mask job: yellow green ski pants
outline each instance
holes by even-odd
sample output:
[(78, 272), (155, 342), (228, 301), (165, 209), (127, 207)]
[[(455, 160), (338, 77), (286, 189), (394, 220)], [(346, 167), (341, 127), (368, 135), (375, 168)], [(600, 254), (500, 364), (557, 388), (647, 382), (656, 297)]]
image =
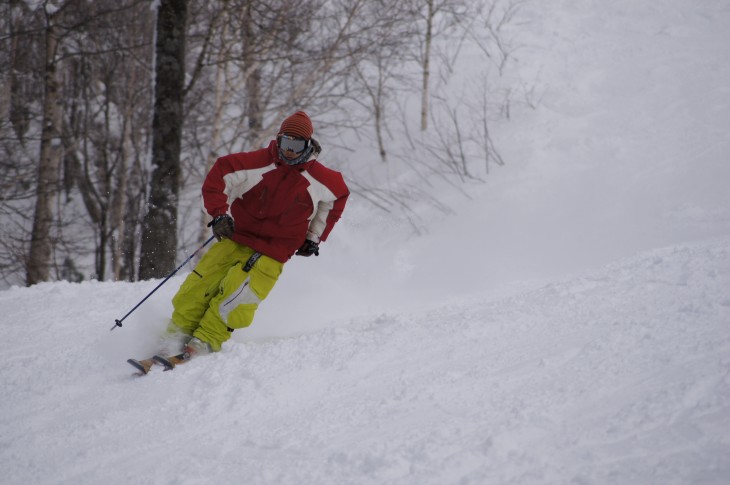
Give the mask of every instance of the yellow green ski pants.
[(252, 322), (259, 303), (265, 299), (275, 284), (283, 269), (284, 264), (262, 254), (248, 272), (244, 271), (245, 264), (254, 253), (253, 249), (224, 238), (212, 246), (206, 253), (193, 271), (185, 280), (172, 301), (174, 309), (172, 316), (172, 323), (186, 334), (194, 336), (210, 344), (214, 351), (219, 351), (223, 342), (229, 339), (233, 330), (248, 327)]

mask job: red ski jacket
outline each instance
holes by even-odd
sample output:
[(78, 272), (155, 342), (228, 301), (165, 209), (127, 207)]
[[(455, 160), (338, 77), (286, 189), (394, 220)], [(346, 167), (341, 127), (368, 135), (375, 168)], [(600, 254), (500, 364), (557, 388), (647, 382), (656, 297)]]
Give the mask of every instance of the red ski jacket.
[(202, 191), (205, 209), (213, 217), (229, 213), (234, 220), (233, 240), (283, 263), (289, 260), (306, 239), (318, 242), (326, 240), (334, 225), (339, 219), (344, 209), (349, 192), (341, 173), (327, 168), (315, 160), (292, 166), (283, 163), (279, 160), (277, 143), (274, 139), (267, 148), (251, 152), (237, 153), (218, 158), (204, 181)]

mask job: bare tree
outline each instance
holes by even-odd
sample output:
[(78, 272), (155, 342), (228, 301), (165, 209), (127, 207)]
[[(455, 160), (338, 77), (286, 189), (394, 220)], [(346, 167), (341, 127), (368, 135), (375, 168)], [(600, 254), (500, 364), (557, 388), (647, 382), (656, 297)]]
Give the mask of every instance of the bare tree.
[(425, 131), (427, 128), (429, 97), (429, 91), (431, 51), (433, 39), (433, 27), (434, 19), (437, 10), (434, 6), (434, 0), (426, 0), (426, 11), (425, 20), (426, 26), (424, 34), (424, 44), (422, 62), (422, 77), (421, 100), (421, 130)]
[[(68, 51), (65, 70), (66, 92), (64, 107), (64, 182), (68, 204), (72, 205), (77, 192), (87, 213), (71, 221), (75, 233), (93, 241), (94, 277), (102, 281), (105, 277), (123, 278), (134, 274), (134, 269), (125, 268), (123, 253), (129, 250), (134, 254), (135, 246), (125, 234), (137, 232), (140, 222), (139, 211), (129, 209), (129, 197), (136, 199), (144, 187), (134, 183), (140, 181), (139, 177), (131, 177), (132, 167), (139, 167), (141, 158), (146, 157), (150, 91), (149, 76), (152, 25), (146, 20), (148, 13), (145, 3), (132, 0), (123, 3), (101, 0), (77, 13), (77, 21), (66, 42)], [(77, 260), (90, 250), (86, 244), (73, 252)]]
[(38, 27), (41, 23), (41, 15), (30, 10), (24, 2), (3, 2), (0, 6), (0, 88), (0, 276), (5, 284), (24, 284), (26, 277), (26, 265), (29, 249), (29, 238), (34, 210), (40, 134), (40, 117), (43, 86), (38, 80), (43, 71), (45, 46), (43, 31)]
[(511, 27), (516, 16), (524, 6), (527, 0), (481, 0), (475, 7), (475, 19), (479, 28), (469, 30), (469, 36), (488, 59), (492, 61), (498, 68), (501, 75), (508, 61), (517, 48), (514, 44), (514, 39), (505, 31)]
[(416, 60), (421, 70), (421, 102), (420, 125), (421, 131), (425, 131), (428, 127), (430, 95), (430, 84), (432, 72), (432, 61), (435, 38), (449, 32), (468, 18), (469, 4), (466, 0), (428, 0), (424, 2), (417, 0), (411, 0), (413, 9), (416, 13), (421, 29), (418, 47), (415, 53)]
[(369, 3), (361, 21), (365, 23), (373, 40), (371, 48), (361, 53), (358, 61), (354, 63), (352, 71), (355, 76), (348, 98), (359, 106), (372, 113), (372, 123), (380, 157), (384, 163), (387, 159), (387, 153), (384, 133), (387, 129), (388, 103), (398, 91), (398, 87), (408, 84), (401, 68), (408, 60), (407, 50), (403, 48), (417, 35), (412, 9), (406, 3), (399, 0), (384, 0), (379, 2)]
[(153, 169), (147, 211), (144, 218), (139, 275), (141, 279), (160, 277), (174, 270), (177, 250), (177, 216), (180, 175), (180, 159), (183, 117), (183, 100), (185, 72), (185, 33), (187, 18), (187, 0), (161, 0), (158, 11), (156, 53), (155, 103), (153, 125), (152, 163)]
[(52, 253), (51, 232), (54, 221), (54, 202), (58, 189), (60, 160), (62, 156), (60, 94), (60, 82), (58, 76), (58, 52), (61, 30), (58, 24), (63, 15), (63, 5), (59, 10), (53, 10), (47, 1), (44, 5), (45, 17), (45, 56), (43, 118), (38, 167), (35, 209), (27, 267), (26, 284), (30, 285), (48, 280)]
[[(143, 27), (147, 15), (145, 2), (141, 0), (110, 1), (102, 0), (89, 4), (75, 0), (63, 2), (44, 2), (31, 12), (23, 2), (10, 2), (8, 19), (0, 36), (0, 41), (9, 46), (8, 57), (0, 57), (0, 61), (14, 67), (7, 70), (10, 83), (2, 85), (12, 101), (0, 120), (0, 145), (7, 157), (0, 160), (15, 177), (7, 180), (12, 190), (3, 191), (0, 213), (8, 214), (1, 231), (11, 230), (0, 244), (0, 265), (8, 264), (25, 247), (22, 263), (38, 262), (36, 242), (31, 233), (42, 234), (36, 230), (43, 217), (37, 218), (34, 230), (28, 217), (43, 213), (42, 207), (51, 207), (50, 256), (44, 278), (65, 277), (89, 254), (89, 241), (97, 242), (91, 251), (95, 265), (94, 277), (105, 278), (107, 252), (118, 255), (125, 251), (116, 244), (124, 238), (116, 235), (116, 230), (127, 231), (119, 222), (120, 213), (126, 221), (130, 212), (124, 211), (125, 201), (120, 199), (130, 175), (129, 163), (146, 152), (143, 132), (149, 117), (144, 110), (150, 96), (144, 92), (140, 97), (138, 86), (150, 93), (148, 70), (139, 51), (145, 43), (144, 38), (131, 40)], [(34, 60), (44, 57), (47, 45), (49, 18), (53, 18), (57, 52), (54, 58), (55, 78), (45, 76), (49, 69)], [(41, 121), (49, 97), (44, 95), (49, 85), (46, 78), (56, 82), (55, 122), (50, 124)], [(38, 153), (45, 154), (40, 160), (48, 160), (49, 147), (53, 155), (55, 180), (51, 183), (38, 175)], [(42, 182), (36, 188), (32, 208), (27, 209), (27, 181)], [(54, 142), (48, 143), (44, 131), (55, 126)], [(30, 177), (27, 173), (28, 163), (33, 159), (37, 169)], [(123, 271), (116, 263), (112, 274)], [(136, 17), (127, 15), (131, 10), (141, 15)], [(40, 190), (42, 186), (51, 187), (52, 191)], [(129, 227), (133, 232), (138, 227), (133, 223)], [(136, 119), (127, 119), (131, 111)], [(135, 76), (143, 82), (135, 84)]]
[[(129, 279), (156, 277), (170, 272), (178, 250), (208, 235), (199, 202), (201, 181), (219, 154), (261, 148), (275, 135), (282, 118), (301, 108), (317, 119), (315, 136), (323, 138), (325, 152), (345, 160), (351, 138), (371, 140), (378, 159), (391, 162), (362, 168), (368, 174), (352, 184), (354, 192), (383, 210), (402, 212), (416, 227), (420, 216), (413, 206), (423, 200), (438, 210), (446, 209), (430, 198), (430, 183), (437, 178), (455, 186), (482, 178), (482, 173), (501, 161), (491, 129), (497, 115), (505, 116), (511, 101), (488, 90), (476, 90), (466, 105), (450, 81), (463, 39), (473, 40), (500, 73), (508, 67), (515, 44), (511, 25), (523, 0), (235, 0), (163, 0), (159, 5), (157, 47), (148, 0), (45, 0), (34, 4), (15, 0), (0, 3), (0, 267), (6, 282), (82, 277)], [(419, 129), (438, 128), (410, 135), (407, 124), (413, 121), (412, 107), (420, 101)], [(396, 176), (407, 169), (416, 174), (417, 184)], [(389, 143), (395, 138), (413, 141), (410, 146)], [(493, 77), (482, 77), (482, 85), (492, 84)], [(491, 103), (473, 103), (480, 96)]]

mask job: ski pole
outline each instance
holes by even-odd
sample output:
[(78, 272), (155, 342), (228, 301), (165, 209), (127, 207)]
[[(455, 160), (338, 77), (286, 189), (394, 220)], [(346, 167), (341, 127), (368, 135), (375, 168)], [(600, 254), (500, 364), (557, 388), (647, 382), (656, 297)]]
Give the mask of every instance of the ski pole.
[(115, 320), (115, 325), (109, 330), (112, 331), (117, 327), (122, 327), (122, 322), (132, 313), (143, 303), (156, 291), (164, 284), (173, 276), (185, 265), (202, 249), (210, 243), (216, 236), (211, 236), (204, 244), (197, 249), (178, 267), (171, 273), (147, 295), (133, 308), (123, 317)]

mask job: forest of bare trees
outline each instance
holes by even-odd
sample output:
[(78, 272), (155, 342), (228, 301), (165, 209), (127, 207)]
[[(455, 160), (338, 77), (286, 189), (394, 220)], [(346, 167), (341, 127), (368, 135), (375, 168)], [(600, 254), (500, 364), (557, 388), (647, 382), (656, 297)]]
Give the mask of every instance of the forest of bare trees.
[[(491, 163), (503, 164), (488, 130), (495, 116), (508, 116), (508, 95), (494, 101), (484, 80), (484, 95), (463, 106), (438, 89), (439, 80), (453, 74), (453, 64), (464, 44), (477, 45), (483, 62), (501, 71), (515, 47), (505, 31), (519, 8), (519, 0), (124, 0), (4, 0), (0, 7), (0, 285), (28, 285), (51, 280), (136, 280), (163, 276), (174, 268), (178, 251), (189, 249), (205, 238), (205, 219), (194, 196), (210, 166), (223, 153), (259, 148), (274, 135), (283, 117), (300, 108), (308, 111), (332, 148), (346, 148), (347, 140), (357, 139), (373, 153), (368, 163), (418, 166), (419, 176), (448, 178), (456, 184), (485, 175)], [(347, 181), (362, 200), (386, 211), (408, 210), (418, 191), (385, 189), (375, 181), (360, 178)], [(416, 117), (406, 115), (402, 99), (416, 99)], [(402, 141), (393, 144), (394, 131)]]

